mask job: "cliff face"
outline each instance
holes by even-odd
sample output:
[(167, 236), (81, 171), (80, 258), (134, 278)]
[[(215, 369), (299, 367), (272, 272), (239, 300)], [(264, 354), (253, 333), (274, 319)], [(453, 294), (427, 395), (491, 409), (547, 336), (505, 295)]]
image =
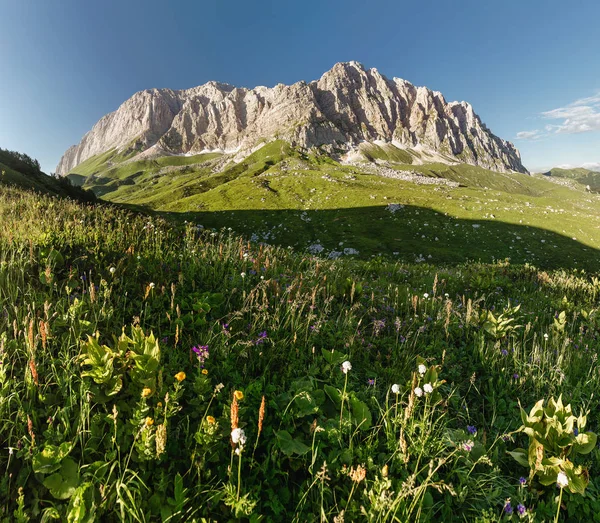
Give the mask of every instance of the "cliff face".
[(119, 107), (116, 111), (105, 116), (85, 135), (79, 144), (68, 149), (59, 162), (56, 172), (64, 175), (90, 157), (113, 148), (121, 149), (132, 145), (141, 150), (154, 146), (168, 153), (197, 153), (208, 150), (249, 151), (262, 141), (278, 138), (306, 148), (319, 146), (348, 152), (362, 142), (386, 141), (401, 147), (421, 147), (459, 161), (499, 171), (527, 172), (521, 162), (519, 152), (512, 144), (493, 135), (483, 124), (468, 103), (446, 102), (442, 94), (397, 78), (390, 80), (374, 69), (367, 69), (355, 62), (337, 64), (317, 81), (248, 89), (212, 82), (187, 90), (152, 89), (137, 93)]

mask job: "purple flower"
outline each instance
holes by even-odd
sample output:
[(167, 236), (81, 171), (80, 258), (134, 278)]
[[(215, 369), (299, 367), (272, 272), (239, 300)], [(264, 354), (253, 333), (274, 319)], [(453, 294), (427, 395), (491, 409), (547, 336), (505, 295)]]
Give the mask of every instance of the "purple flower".
[(508, 351), (506, 349), (502, 349), (501, 354), (503, 355), (501, 356), (506, 356), (508, 355)]
[(517, 512), (519, 515), (520, 516), (524, 515), (526, 511), (526, 507), (523, 505), (522, 504), (518, 504), (517, 507)]
[(209, 356), (209, 349), (208, 345), (204, 345), (204, 346), (197, 347), (197, 346), (192, 347), (192, 350), (196, 355), (201, 366), (204, 366), (204, 363)]
[(519, 480), (519, 482), (521, 486), (525, 486), (526, 482), (527, 481), (525, 477), (520, 477)]
[(368, 379), (368, 385), (370, 386), (374, 386), (375, 384), (375, 379)]
[(475, 434), (477, 432), (477, 428), (474, 426), (468, 425), (467, 428), (467, 432), (468, 430), (469, 434)]
[(577, 437), (579, 433), (578, 429), (576, 426), (573, 430), (574, 436)]
[(504, 507), (504, 512), (509, 515), (513, 513), (513, 508), (511, 505), (510, 501), (507, 501)]
[(517, 380), (519, 379), (519, 375), (518, 373), (514, 373), (513, 375), (513, 379)]

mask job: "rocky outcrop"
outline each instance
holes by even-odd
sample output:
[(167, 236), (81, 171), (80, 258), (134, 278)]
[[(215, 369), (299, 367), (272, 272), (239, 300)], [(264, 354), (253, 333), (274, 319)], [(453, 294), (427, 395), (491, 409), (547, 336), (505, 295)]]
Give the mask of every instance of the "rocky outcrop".
[(187, 90), (152, 89), (136, 93), (115, 111), (102, 118), (83, 138), (80, 144), (67, 149), (56, 170), (58, 174), (67, 174), (86, 159), (114, 148), (144, 150), (153, 147), (159, 152), (175, 154), (198, 153), (203, 151), (248, 152), (262, 142), (278, 138), (287, 140), (294, 145), (305, 148), (318, 147), (337, 153), (352, 151), (362, 142), (386, 141), (402, 148), (419, 147), (459, 161), (500, 171), (527, 172), (521, 162), (519, 152), (512, 144), (493, 135), (481, 121), (468, 103), (446, 102), (442, 94), (397, 78), (390, 80), (374, 69), (365, 69), (359, 62), (337, 63), (317, 81), (248, 89), (212, 82)]

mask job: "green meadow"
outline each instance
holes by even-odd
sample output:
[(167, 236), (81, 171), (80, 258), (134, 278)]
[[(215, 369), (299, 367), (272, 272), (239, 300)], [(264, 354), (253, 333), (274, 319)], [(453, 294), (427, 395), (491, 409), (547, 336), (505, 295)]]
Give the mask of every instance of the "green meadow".
[(303, 154), (276, 141), (236, 164), (219, 154), (134, 160), (112, 151), (85, 162), (68, 177), (102, 199), (85, 203), (76, 189), (72, 196), (4, 179), (0, 189), (0, 470), (0, 521), (11, 521), (163, 521), (332, 521), (597, 521), (600, 517), (597, 438), (600, 391), (599, 229), (599, 196), (575, 180), (490, 172), (473, 166), (404, 163), (408, 158), (390, 151), (366, 151), (374, 159), (385, 152), (389, 176), (411, 170), (427, 179), (410, 181), (375, 174), (372, 165), (342, 165), (322, 155)]

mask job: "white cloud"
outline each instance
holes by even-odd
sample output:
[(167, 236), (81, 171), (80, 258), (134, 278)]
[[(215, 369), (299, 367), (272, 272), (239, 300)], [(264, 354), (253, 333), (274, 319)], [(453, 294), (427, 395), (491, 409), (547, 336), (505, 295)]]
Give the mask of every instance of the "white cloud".
[(544, 134), (538, 130), (534, 130), (532, 131), (522, 131), (517, 133), (516, 135), (516, 139), (521, 140), (536, 140), (545, 135)]
[(581, 167), (594, 171), (596, 171), (600, 172), (600, 162), (589, 162), (588, 163), (584, 163)]
[(600, 92), (590, 97), (582, 98), (575, 101), (569, 105), (541, 113), (542, 117), (549, 120), (563, 120), (558, 124), (550, 124), (546, 126), (546, 130), (550, 133), (559, 134), (572, 134), (596, 131), (600, 131)]

